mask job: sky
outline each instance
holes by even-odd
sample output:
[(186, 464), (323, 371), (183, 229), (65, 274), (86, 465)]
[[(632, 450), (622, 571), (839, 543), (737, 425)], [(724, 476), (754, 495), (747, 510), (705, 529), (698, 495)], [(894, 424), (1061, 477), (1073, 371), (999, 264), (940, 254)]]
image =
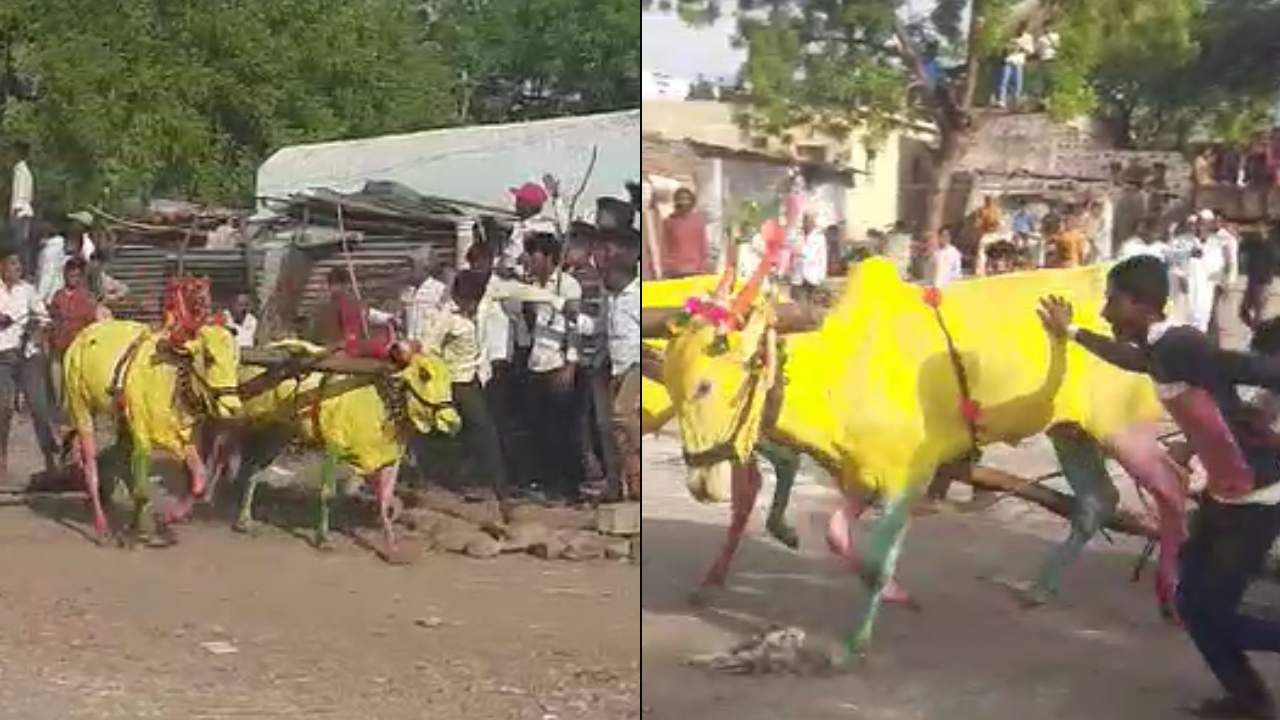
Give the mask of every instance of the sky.
[[(642, 12), (642, 63), (645, 70), (663, 73), (690, 80), (702, 75), (710, 79), (734, 79), (745, 58), (745, 51), (732, 49), (730, 41), (737, 29), (730, 2), (724, 2), (724, 14), (717, 23), (707, 28), (693, 28), (682, 22), (674, 12)], [(912, 17), (927, 13), (934, 0), (906, 0), (906, 15)]]

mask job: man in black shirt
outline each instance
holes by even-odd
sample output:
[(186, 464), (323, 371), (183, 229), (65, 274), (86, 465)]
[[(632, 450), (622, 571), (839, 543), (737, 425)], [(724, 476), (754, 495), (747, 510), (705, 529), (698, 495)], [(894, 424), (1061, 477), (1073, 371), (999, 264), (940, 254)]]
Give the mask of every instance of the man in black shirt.
[(1280, 477), (1280, 453), (1259, 439), (1235, 390), (1238, 385), (1257, 386), (1280, 392), (1280, 361), (1263, 356), (1219, 349), (1194, 327), (1170, 325), (1163, 316), (1169, 289), (1166, 265), (1155, 257), (1137, 256), (1117, 264), (1109, 274), (1104, 318), (1112, 327), (1114, 339), (1073, 326), (1071, 305), (1057, 296), (1042, 299), (1040, 317), (1054, 337), (1074, 339), (1093, 354), (1121, 368), (1150, 375), (1157, 383), (1157, 392), (1204, 465), (1209, 478), (1208, 488), (1181, 555), (1178, 609), (1190, 637), (1227, 693), (1223, 698), (1206, 701), (1194, 713), (1205, 718), (1274, 718), (1276, 709), (1271, 694), (1247, 658), (1246, 651), (1280, 652), (1280, 624), (1240, 614), (1238, 607), (1253, 576), (1261, 569), (1268, 551), (1280, 530), (1279, 486), (1272, 487)]

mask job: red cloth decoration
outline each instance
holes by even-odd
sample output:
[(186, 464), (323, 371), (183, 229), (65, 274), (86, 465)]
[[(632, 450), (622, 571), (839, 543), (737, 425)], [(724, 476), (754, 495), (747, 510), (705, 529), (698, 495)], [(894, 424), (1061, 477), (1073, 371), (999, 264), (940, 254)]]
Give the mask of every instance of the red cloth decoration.
[(212, 321), (210, 289), (208, 278), (172, 278), (166, 285), (164, 297), (164, 328), (172, 342), (182, 343), (192, 339), (201, 326)]

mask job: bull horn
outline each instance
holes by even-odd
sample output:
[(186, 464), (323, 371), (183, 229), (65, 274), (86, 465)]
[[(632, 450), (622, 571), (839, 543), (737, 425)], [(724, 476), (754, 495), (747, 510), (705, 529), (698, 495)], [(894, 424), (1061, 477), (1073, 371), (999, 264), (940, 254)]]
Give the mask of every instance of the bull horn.
[(736, 275), (736, 258), (731, 256), (726, 262), (724, 271), (718, 284), (712, 296), (718, 301), (722, 301), (726, 299), (731, 291)]
[(731, 308), (734, 315), (739, 318), (743, 317), (755, 300), (763, 283), (765, 278), (776, 264), (785, 238), (785, 233), (781, 226), (776, 219), (771, 219), (765, 223), (761, 229), (761, 233), (765, 242), (765, 251), (764, 256), (746, 285), (734, 300)]

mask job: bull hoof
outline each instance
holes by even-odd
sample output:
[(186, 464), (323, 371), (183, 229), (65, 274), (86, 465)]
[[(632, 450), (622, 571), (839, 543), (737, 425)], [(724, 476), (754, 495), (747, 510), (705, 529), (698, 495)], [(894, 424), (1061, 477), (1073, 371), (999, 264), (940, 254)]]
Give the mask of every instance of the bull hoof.
[(688, 602), (695, 607), (705, 607), (713, 603), (724, 589), (723, 583), (706, 583), (691, 592), (688, 597)]
[(152, 549), (163, 549), (172, 547), (178, 544), (177, 536), (166, 526), (162, 526), (157, 532), (146, 539), (146, 547)]
[(404, 547), (399, 546), (390, 549), (384, 548), (379, 548), (378, 553), (379, 557), (385, 562), (390, 565), (397, 566), (403, 566), (411, 564), (412, 559)]
[(766, 529), (774, 538), (787, 547), (794, 551), (798, 551), (799, 547), (799, 539), (796, 530), (784, 520), (779, 518), (769, 520), (766, 525)]
[(855, 673), (867, 669), (870, 663), (867, 651), (863, 648), (854, 648), (850, 642), (844, 642), (836, 645), (830, 652), (828, 656), (828, 667), (830, 672), (835, 675)]
[(337, 546), (329, 536), (319, 536), (313, 539), (313, 546), (317, 551), (328, 554), (337, 551)]
[(993, 582), (1005, 589), (1023, 610), (1032, 610), (1046, 605), (1050, 598), (1045, 592), (1037, 588), (1031, 582), (1014, 580), (1006, 578), (993, 578)]
[(232, 531), (241, 534), (254, 538), (259, 537), (262, 532), (262, 524), (252, 520), (238, 519), (231, 527)]

